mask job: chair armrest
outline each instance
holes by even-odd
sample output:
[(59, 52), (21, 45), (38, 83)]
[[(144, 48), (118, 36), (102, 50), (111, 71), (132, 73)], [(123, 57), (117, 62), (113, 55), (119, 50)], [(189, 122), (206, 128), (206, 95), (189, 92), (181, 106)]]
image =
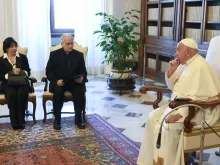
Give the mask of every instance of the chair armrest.
[(36, 83), (38, 81), (33, 77), (28, 77), (28, 79), (31, 83), (31, 92), (34, 93), (35, 91), (33, 85), (33, 83)]
[(46, 76), (42, 78), (41, 81), (41, 82), (45, 82), (44, 90), (46, 93), (48, 86), (48, 80)]
[(142, 94), (146, 94), (147, 91), (153, 91), (157, 92), (157, 98), (153, 103), (153, 108), (155, 109), (159, 107), (158, 104), (162, 101), (163, 95), (163, 93), (172, 93), (172, 91), (170, 89), (166, 88), (159, 87), (155, 86), (141, 86), (139, 90)]
[[(215, 106), (220, 104), (220, 98), (218, 99), (213, 101), (205, 102), (198, 101), (186, 100), (176, 100), (172, 101), (169, 103), (169, 107), (172, 108), (172, 109), (182, 105), (188, 104), (192, 104), (197, 105), (203, 108), (206, 108)], [(196, 113), (195, 107), (191, 106), (189, 106), (189, 113), (187, 117), (186, 117), (184, 121), (184, 125), (185, 127), (184, 132), (189, 133), (193, 132), (192, 131), (193, 126), (194, 128), (194, 123), (191, 123), (191, 120), (195, 117)]]
[(219, 104), (220, 104), (220, 98), (218, 99), (213, 101), (205, 102), (198, 101), (186, 100), (176, 100), (172, 101), (169, 103), (169, 107), (172, 108), (172, 109), (182, 105), (189, 104), (194, 104), (199, 106), (203, 108), (206, 108), (216, 106)]
[(145, 86), (141, 86), (139, 90), (142, 94), (146, 94), (147, 91), (152, 91), (166, 93), (172, 93), (172, 91), (170, 89), (166, 88), (159, 87), (155, 86), (147, 86), (143, 85)]

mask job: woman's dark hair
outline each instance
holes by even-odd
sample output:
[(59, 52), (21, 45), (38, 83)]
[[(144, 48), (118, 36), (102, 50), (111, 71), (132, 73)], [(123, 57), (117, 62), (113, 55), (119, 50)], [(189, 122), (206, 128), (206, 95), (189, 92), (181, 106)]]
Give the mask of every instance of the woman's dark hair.
[(17, 42), (11, 37), (6, 38), (3, 42), (3, 49), (4, 53), (6, 53), (8, 48), (11, 48), (9, 47), (13, 44), (15, 44), (15, 46), (17, 46)]

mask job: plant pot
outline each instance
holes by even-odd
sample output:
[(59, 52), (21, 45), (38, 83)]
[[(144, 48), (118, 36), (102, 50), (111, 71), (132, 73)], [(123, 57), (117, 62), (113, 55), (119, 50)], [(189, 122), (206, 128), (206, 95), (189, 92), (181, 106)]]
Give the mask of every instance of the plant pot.
[(122, 70), (118, 71), (120, 70), (111, 69), (110, 78), (115, 79), (130, 79), (132, 76), (132, 70)]

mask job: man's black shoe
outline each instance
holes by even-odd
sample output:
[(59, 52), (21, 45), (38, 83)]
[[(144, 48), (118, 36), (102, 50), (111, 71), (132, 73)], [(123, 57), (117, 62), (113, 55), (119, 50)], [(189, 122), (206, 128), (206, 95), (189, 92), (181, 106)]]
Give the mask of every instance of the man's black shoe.
[(15, 130), (19, 129), (19, 126), (12, 126), (13, 130)]
[(54, 120), (53, 129), (57, 130), (61, 130), (61, 125), (59, 124), (55, 121)]
[(81, 123), (75, 123), (78, 127), (80, 129), (85, 129), (85, 123), (83, 122), (79, 122)]
[(25, 125), (24, 124), (20, 126), (18, 126), (18, 129), (23, 129), (21, 130), (25, 129)]

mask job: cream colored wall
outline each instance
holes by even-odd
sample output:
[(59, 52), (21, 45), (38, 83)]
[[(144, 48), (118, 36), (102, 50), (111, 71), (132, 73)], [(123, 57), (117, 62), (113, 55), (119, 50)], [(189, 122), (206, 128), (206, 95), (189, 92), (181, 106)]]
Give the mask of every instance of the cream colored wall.
[(123, 17), (125, 12), (130, 10), (135, 9), (140, 11), (141, 4), (141, 0), (114, 0), (113, 5), (114, 6), (113, 11), (114, 16), (116, 16), (118, 18), (122, 17), (122, 15)]

